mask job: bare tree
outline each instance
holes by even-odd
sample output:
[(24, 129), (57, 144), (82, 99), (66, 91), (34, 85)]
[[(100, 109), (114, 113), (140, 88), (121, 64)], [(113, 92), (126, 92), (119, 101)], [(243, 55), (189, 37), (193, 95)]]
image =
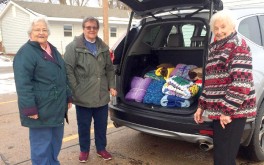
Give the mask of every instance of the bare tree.
[(90, 0), (48, 0), (49, 3), (57, 3), (60, 2), (58, 3), (64, 5), (77, 6), (87, 6), (87, 5), (89, 1)]
[[(59, 3), (65, 5), (66, 3), (67, 5), (66, 0), (59, 0)], [(51, 1), (52, 0), (50, 0), (50, 1)]]
[[(123, 3), (118, 0), (108, 0), (109, 9), (110, 8), (112, 9), (115, 8), (126, 10), (129, 10), (129, 8)], [(100, 1), (102, 0), (98, 0), (98, 3), (101, 7), (102, 5)]]
[(118, 0), (116, 0), (117, 2), (117, 8), (125, 10), (130, 10), (130, 8), (123, 3)]
[(0, 4), (6, 4), (11, 0), (0, 0)]
[[(45, 2), (54, 3), (58, 3), (59, 1), (59, 4), (67, 5), (78, 6), (87, 6), (87, 5), (90, 0), (46, 0), (48, 1), (44, 0), (33, 0), (31, 1)], [(116, 8), (125, 10), (129, 10), (129, 8), (124, 4), (118, 0), (108, 0), (108, 4), (109, 8)], [(6, 4), (11, 0), (0, 0), (0, 4)], [(98, 0), (98, 5), (102, 7), (102, 0)]]
[[(68, 3), (68, 5), (81, 6), (86, 6), (89, 1), (90, 0), (68, 0), (69, 5)], [(67, 4), (66, 0), (59, 0), (60, 2), (60, 4)]]

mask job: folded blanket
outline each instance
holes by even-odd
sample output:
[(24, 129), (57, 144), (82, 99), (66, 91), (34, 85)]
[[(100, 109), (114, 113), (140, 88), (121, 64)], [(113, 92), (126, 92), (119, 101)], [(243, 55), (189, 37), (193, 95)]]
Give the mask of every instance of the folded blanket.
[(185, 99), (189, 99), (194, 96), (198, 93), (199, 89), (198, 85), (197, 85), (192, 82), (181, 77), (175, 76), (173, 76), (167, 80), (167, 83), (165, 83), (162, 89), (162, 92), (166, 95), (170, 95), (179, 97)]
[(143, 103), (151, 104), (160, 105), (160, 102), (161, 98), (165, 95), (162, 92), (162, 88), (165, 82), (165, 80), (152, 80), (147, 89), (145, 96), (144, 95)]
[(143, 102), (142, 101), (145, 95), (146, 91), (146, 90), (151, 82), (152, 79), (150, 78), (146, 78), (136, 77), (137, 76), (133, 77), (133, 78), (131, 82), (131, 88), (127, 94), (126, 93), (125, 99), (127, 100), (139, 102)]
[(152, 79), (159, 80), (164, 80), (164, 77), (162, 76), (158, 76), (155, 74), (155, 70), (154, 70), (147, 72), (144, 76), (144, 78), (148, 78), (147, 77)]
[(198, 67), (194, 65), (178, 64), (177, 64), (173, 71), (170, 73), (170, 77), (175, 76), (183, 77), (184, 78), (188, 80), (190, 80), (189, 73), (189, 71), (195, 68), (196, 68)]
[(162, 106), (171, 108), (176, 107), (189, 107), (191, 105), (192, 101), (190, 100), (184, 99), (176, 96), (166, 95), (161, 99), (161, 104)]

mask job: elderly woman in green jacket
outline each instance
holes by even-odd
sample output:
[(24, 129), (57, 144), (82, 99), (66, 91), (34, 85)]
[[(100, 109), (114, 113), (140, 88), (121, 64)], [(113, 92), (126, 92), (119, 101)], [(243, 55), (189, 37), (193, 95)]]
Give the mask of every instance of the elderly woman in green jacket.
[(102, 157), (104, 160), (108, 160), (112, 159), (111, 154), (106, 151), (106, 134), (108, 114), (108, 103), (110, 99), (109, 91), (112, 96), (116, 96), (117, 92), (114, 88), (114, 69), (110, 58), (109, 47), (97, 36), (99, 28), (99, 21), (93, 17), (89, 17), (84, 19), (82, 24), (83, 32), (79, 37), (77, 37), (66, 47), (65, 58), (67, 73), (71, 88), (73, 92), (73, 102), (76, 106), (78, 128), (80, 149), (79, 162), (86, 162), (88, 159), (90, 148), (90, 130), (92, 117), (94, 119), (95, 143), (98, 156)]
[(48, 23), (44, 17), (37, 17), (32, 22), (28, 31), (29, 39), (19, 50), (15, 56), (13, 65), (14, 71), (14, 76), (16, 85), (16, 89), (18, 97), (18, 104), (22, 126), (29, 127), (29, 135), (31, 151), (31, 160), (33, 165), (45, 165), (49, 164), (56, 165), (60, 164), (57, 158), (61, 148), (64, 129), (64, 118), (68, 110), (71, 106), (71, 93), (67, 85), (67, 80), (65, 64), (60, 54), (54, 46), (50, 44), (47, 40), (50, 33)]

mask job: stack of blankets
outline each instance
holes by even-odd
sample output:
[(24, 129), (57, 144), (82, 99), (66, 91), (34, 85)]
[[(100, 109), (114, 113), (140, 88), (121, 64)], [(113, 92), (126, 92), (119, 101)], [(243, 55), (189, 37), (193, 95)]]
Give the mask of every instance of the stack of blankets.
[(172, 78), (171, 76), (163, 86), (162, 91), (165, 95), (161, 100), (161, 105), (167, 107), (189, 107), (193, 101), (193, 97), (197, 94), (199, 90), (199, 86), (196, 84), (190, 81), (179, 76), (173, 76)]
[(202, 69), (197, 67), (193, 65), (179, 64), (172, 68), (171, 65), (166, 64), (164, 65), (159, 65), (156, 70), (153, 70), (147, 73), (146, 73), (144, 77), (133, 77), (131, 83), (129, 92), (126, 94), (125, 99), (131, 101), (142, 102), (148, 104), (160, 105), (166, 107), (172, 108), (177, 107), (189, 107), (193, 103), (194, 99), (198, 94), (201, 89), (202, 73), (198, 74), (196, 70), (202, 71)]

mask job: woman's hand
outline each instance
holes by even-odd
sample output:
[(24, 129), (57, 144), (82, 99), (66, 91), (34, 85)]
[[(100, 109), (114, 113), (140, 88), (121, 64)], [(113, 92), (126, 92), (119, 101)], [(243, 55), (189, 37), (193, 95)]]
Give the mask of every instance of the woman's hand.
[(225, 125), (226, 125), (232, 122), (232, 120), (230, 116), (227, 116), (223, 114), (221, 114), (220, 119), (220, 123), (223, 129), (225, 129)]
[(195, 113), (194, 115), (194, 119), (197, 124), (203, 123), (204, 121), (202, 117), (203, 111), (205, 111), (200, 108), (198, 108)]
[(38, 119), (38, 114), (34, 115), (28, 116), (29, 118), (34, 119)]
[(113, 88), (110, 88), (110, 93), (112, 96), (116, 96), (117, 95), (117, 91)]

